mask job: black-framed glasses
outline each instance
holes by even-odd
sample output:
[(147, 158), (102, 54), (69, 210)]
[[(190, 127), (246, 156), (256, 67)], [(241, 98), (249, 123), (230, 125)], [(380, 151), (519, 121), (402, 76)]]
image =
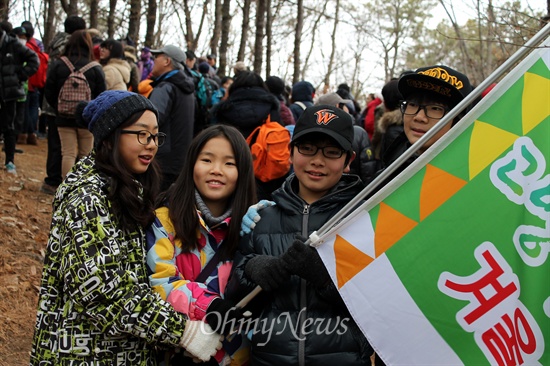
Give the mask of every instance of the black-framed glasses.
[(338, 147), (334, 146), (327, 146), (321, 147), (311, 144), (296, 144), (299, 153), (306, 156), (315, 156), (320, 149), (322, 152), (324, 157), (331, 159), (336, 159), (341, 158), (345, 151)]
[(436, 119), (440, 119), (444, 117), (444, 115), (448, 112), (449, 108), (436, 104), (427, 104), (425, 105), (410, 101), (401, 101), (400, 109), (403, 114), (408, 115), (415, 115), (422, 109), (425, 113), (428, 118)]
[(136, 135), (139, 143), (143, 145), (147, 145), (153, 140), (155, 144), (159, 147), (164, 144), (166, 138), (166, 134), (161, 132), (154, 134), (146, 130), (135, 131), (129, 130), (120, 130), (121, 134), (132, 134)]

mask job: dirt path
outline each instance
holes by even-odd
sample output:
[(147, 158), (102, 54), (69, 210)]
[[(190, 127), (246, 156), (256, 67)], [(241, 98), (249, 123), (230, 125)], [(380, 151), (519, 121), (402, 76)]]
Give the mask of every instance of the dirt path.
[[(47, 144), (46, 140), (40, 139), (37, 146), (25, 145), (18, 145), (25, 153), (15, 155), (18, 176), (14, 177), (0, 169), (0, 244), (2, 248), (0, 252), (0, 366), (11, 366), (28, 365), (36, 312), (38, 287), (41, 274), (43, 257), (46, 245), (51, 217), (51, 203), (54, 197), (40, 192), (40, 187), (45, 174)], [(0, 161), (4, 163), (4, 154), (0, 153)]]

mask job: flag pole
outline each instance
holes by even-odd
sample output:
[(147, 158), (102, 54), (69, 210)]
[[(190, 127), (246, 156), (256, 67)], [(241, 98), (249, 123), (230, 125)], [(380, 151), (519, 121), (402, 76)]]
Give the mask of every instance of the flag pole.
[[(500, 78), (512, 67), (525, 56), (534, 49), (550, 35), (550, 22), (536, 34), (488, 77), (454, 108), (410, 147), (355, 197), (349, 202), (332, 218), (327, 221), (321, 228), (310, 235), (306, 243), (316, 247), (321, 245), (325, 239), (335, 233), (345, 223), (343, 219), (352, 219), (357, 215), (362, 212), (362, 209), (368, 202), (361, 202), (383, 182), (387, 180), (399, 167), (411, 157), (428, 141), (472, 103), (475, 99), (479, 97), (484, 90)], [(255, 289), (236, 304), (236, 308), (242, 308), (259, 293), (261, 292), (261, 287), (257, 285)]]

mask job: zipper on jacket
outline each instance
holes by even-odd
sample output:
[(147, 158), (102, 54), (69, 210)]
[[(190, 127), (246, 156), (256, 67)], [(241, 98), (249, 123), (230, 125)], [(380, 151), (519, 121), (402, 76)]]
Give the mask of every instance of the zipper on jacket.
[[(298, 350), (298, 360), (300, 366), (305, 366), (305, 336), (303, 333), (303, 324), (307, 316), (307, 308), (306, 304), (307, 300), (307, 289), (306, 282), (303, 278), (300, 281), (300, 296), (299, 305), (300, 309), (305, 311), (299, 313), (300, 315), (298, 321), (298, 333), (299, 337)], [(308, 229), (309, 217), (310, 205), (306, 204), (303, 209), (302, 224), (302, 229), (301, 236), (308, 238)]]

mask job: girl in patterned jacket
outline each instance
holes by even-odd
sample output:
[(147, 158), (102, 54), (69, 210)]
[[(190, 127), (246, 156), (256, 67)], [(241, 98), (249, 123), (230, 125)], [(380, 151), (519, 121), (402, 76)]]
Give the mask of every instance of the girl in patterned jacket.
[(150, 289), (145, 262), (145, 227), (154, 217), (153, 199), (158, 191), (160, 177), (153, 159), (165, 136), (158, 132), (157, 111), (148, 99), (140, 95), (124, 91), (106, 91), (77, 112), (94, 136), (94, 150), (74, 166), (56, 192), (51, 229), (44, 263), (30, 365), (107, 365), (148, 366), (157, 365), (155, 351), (157, 346), (183, 347), (197, 359), (208, 361), (221, 345), (220, 336), (202, 322), (193, 320), (178, 312)]
[[(232, 260), (239, 242), (240, 221), (249, 206), (255, 202), (255, 192), (252, 159), (249, 148), (241, 133), (233, 127), (224, 125), (215, 125), (204, 130), (193, 139), (183, 169), (176, 181), (167, 192), (161, 206), (156, 211), (156, 218), (147, 231), (147, 263), (151, 272), (150, 279), (153, 290), (173, 305), (176, 310), (187, 315), (192, 320), (203, 320), (220, 333), (229, 334), (231, 321), (243, 316), (231, 303), (224, 299), (225, 288), (232, 268)], [(217, 354), (212, 364), (246, 364), (248, 357), (248, 348), (243, 345), (241, 336), (224, 340), (222, 351)], [(179, 351), (172, 356), (172, 364), (180, 365), (186, 361)]]

